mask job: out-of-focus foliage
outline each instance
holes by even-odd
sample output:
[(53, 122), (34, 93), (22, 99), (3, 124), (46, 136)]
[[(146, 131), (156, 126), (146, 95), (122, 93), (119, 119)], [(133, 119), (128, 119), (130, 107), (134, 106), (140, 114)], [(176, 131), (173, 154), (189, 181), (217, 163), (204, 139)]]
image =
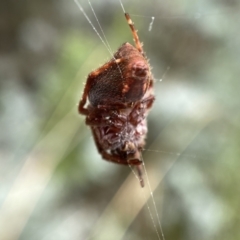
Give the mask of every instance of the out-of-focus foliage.
[[(107, 61), (115, 50), (124, 42), (132, 42), (132, 36), (123, 14), (119, 1), (91, 1), (111, 48), (109, 52), (73, 1), (49, 1), (31, 0), (20, 1), (6, 0), (1, 2), (0, 15), (0, 172), (0, 240), (30, 240), (121, 239), (158, 239), (146, 204), (141, 210), (141, 202), (149, 195), (141, 190), (137, 181), (123, 183), (129, 174), (133, 176), (130, 169), (103, 161), (97, 152), (89, 129), (84, 125), (84, 118), (77, 113), (77, 107), (88, 73)], [(239, 195), (240, 117), (239, 79), (240, 73), (240, 1), (219, 1), (195, 0), (177, 1), (122, 1), (126, 11), (130, 13), (151, 64), (156, 81), (155, 86), (156, 101), (149, 118), (149, 131), (146, 149), (143, 155), (151, 184), (155, 190), (154, 195), (157, 211), (160, 216), (164, 234), (166, 239), (203, 240), (235, 240), (240, 239), (239, 221), (240, 207)], [(87, 1), (82, 1), (82, 5), (96, 28), (101, 32)], [(151, 201), (149, 205), (158, 228), (159, 228)], [(151, 31), (148, 30), (153, 16), (155, 17)], [(149, 192), (146, 184), (145, 192)]]

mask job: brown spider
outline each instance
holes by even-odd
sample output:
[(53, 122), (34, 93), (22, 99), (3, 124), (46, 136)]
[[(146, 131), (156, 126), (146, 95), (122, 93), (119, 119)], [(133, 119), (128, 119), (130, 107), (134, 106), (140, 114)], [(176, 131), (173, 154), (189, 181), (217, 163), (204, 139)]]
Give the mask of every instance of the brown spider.
[[(91, 72), (88, 76), (83, 95), (78, 107), (79, 113), (86, 116), (86, 124), (90, 126), (98, 150), (104, 159), (111, 162), (132, 166), (136, 166), (141, 186), (144, 186), (142, 175), (142, 166), (141, 153), (144, 146), (147, 132), (147, 127), (146, 116), (154, 101), (153, 90), (153, 79), (148, 61), (145, 56), (134, 25), (128, 13), (124, 13), (130, 27), (135, 41), (135, 47), (128, 43), (124, 43), (117, 51), (111, 60), (96, 70)], [(85, 107), (87, 100), (90, 103)]]

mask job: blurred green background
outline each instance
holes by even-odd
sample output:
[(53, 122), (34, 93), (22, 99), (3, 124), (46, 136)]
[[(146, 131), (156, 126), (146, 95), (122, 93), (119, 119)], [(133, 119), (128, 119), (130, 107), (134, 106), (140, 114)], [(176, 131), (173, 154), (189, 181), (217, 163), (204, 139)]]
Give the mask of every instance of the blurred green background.
[[(73, 1), (55, 0), (26, 0), (20, 1), (2, 0), (0, 10), (0, 175), (0, 240), (51, 240), (100, 239), (104, 240), (131, 239), (159, 239), (151, 218), (154, 218), (156, 228), (160, 231), (154, 207), (151, 200), (141, 208), (149, 194), (148, 184), (143, 191), (130, 169), (103, 161), (96, 150), (89, 128), (85, 126), (84, 118), (77, 113), (77, 107), (88, 73), (106, 62), (111, 56), (81, 12)], [(130, 13), (151, 64), (156, 81), (155, 86), (156, 101), (149, 117), (149, 130), (146, 149), (143, 154), (151, 186), (154, 190), (154, 198), (166, 240), (226, 240), (240, 240), (240, 176), (239, 172), (240, 164), (240, 79), (240, 2), (236, 0), (211, 1), (207, 0), (137, 1), (122, 1), (126, 11)], [(115, 51), (123, 42), (133, 43), (131, 33), (124, 17), (120, 3), (116, 0), (91, 1), (111, 48)], [(96, 28), (100, 32), (88, 2), (82, 0), (80, 2)], [(151, 31), (149, 28), (153, 15), (155, 17)]]

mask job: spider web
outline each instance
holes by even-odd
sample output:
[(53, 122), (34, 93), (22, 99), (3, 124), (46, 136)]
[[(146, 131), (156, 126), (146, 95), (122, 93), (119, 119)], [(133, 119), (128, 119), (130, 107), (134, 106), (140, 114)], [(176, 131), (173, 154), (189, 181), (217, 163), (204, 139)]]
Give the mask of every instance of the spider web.
[[(89, 30), (95, 27), (102, 38), (100, 42), (96, 34), (92, 36), (101, 47), (90, 45), (90, 40), (83, 42), (86, 46), (79, 48), (75, 55), (85, 57), (77, 78), (68, 78), (63, 92), (43, 129), (40, 137), (28, 146), (26, 156), (21, 151), (21, 146), (27, 145), (21, 142), (19, 150), (10, 158), (1, 151), (1, 159), (6, 159), (1, 166), (2, 183), (6, 173), (11, 170), (6, 167), (8, 159), (22, 159), (20, 169), (12, 179), (7, 192), (1, 200), (0, 221), (0, 239), (32, 239), (33, 234), (39, 239), (161, 239), (164, 232), (165, 240), (174, 239), (238, 239), (240, 234), (234, 225), (238, 220), (234, 214), (237, 210), (238, 179), (239, 135), (239, 103), (233, 98), (238, 99), (238, 85), (239, 67), (237, 63), (239, 46), (238, 27), (239, 12), (238, 3), (210, 3), (206, 1), (186, 2), (184, 6), (177, 1), (157, 4), (153, 1), (141, 4), (130, 1), (121, 3), (109, 1), (109, 10), (103, 9), (98, 2), (90, 1), (100, 23), (100, 28), (86, 0), (84, 8), (94, 25), (85, 24)], [(82, 72), (86, 75), (99, 64), (105, 61), (123, 41), (131, 41), (131, 34), (120, 9), (130, 13), (151, 63), (156, 80), (155, 85), (156, 101), (149, 117), (149, 129), (147, 145), (143, 155), (146, 168), (145, 181), (148, 175), (151, 191), (147, 186), (142, 190), (133, 173), (126, 168), (101, 161), (90, 135), (81, 119), (73, 117), (77, 107), (65, 100), (75, 93), (77, 101), (81, 94), (76, 94), (76, 89), (81, 89), (80, 83), (85, 82)], [(1, 94), (1, 99), (5, 97), (4, 107), (13, 101), (20, 110), (27, 93), (23, 92), (19, 100), (17, 93), (8, 98)], [(59, 180), (51, 180), (55, 172), (68, 172), (64, 179), (71, 179), (76, 187)], [(81, 42), (90, 33), (86, 30), (76, 41)], [(60, 84), (59, 75), (55, 75), (56, 80), (55, 89)], [(145, 204), (154, 190), (154, 199)], [(160, 230), (157, 214), (163, 226), (163, 233)], [(84, 55), (84, 51), (91, 48), (95, 50)], [(82, 27), (83, 18), (75, 24)], [(108, 31), (109, 18), (113, 27)], [(57, 211), (56, 203), (64, 207)], [(39, 232), (35, 226), (44, 226)], [(79, 162), (72, 162), (71, 159), (79, 159)], [(105, 18), (99, 14), (104, 10)], [(22, 42), (28, 38), (23, 34)], [(115, 11), (120, 14), (114, 17), (109, 15), (116, 15)], [(101, 27), (106, 36), (102, 35)], [(61, 110), (66, 106), (67, 111)], [(25, 123), (15, 116), (21, 123)], [(76, 16), (80, 15), (77, 9)]]
[[(158, 212), (155, 201), (153, 195), (152, 188), (150, 182), (148, 178), (148, 175), (154, 175), (153, 172), (152, 172), (148, 174), (145, 167), (145, 171), (150, 194), (152, 198), (153, 208), (157, 218), (157, 220), (154, 219), (152, 211), (147, 203), (147, 209), (149, 210), (149, 214), (150, 216), (158, 239), (165, 239), (162, 229)], [(182, 148), (181, 152), (186, 147), (199, 132), (202, 128), (204, 128), (208, 121), (202, 121), (202, 125), (198, 127), (196, 131), (192, 130), (191, 135), (186, 138), (184, 142), (185, 143), (180, 146), (180, 148)], [(175, 155), (175, 157), (177, 157), (181, 155), (181, 153), (165, 152), (167, 151), (155, 150), (159, 148), (158, 145), (154, 150), (150, 148), (144, 149), (148, 152), (163, 153), (170, 153), (171, 155)], [(104, 220), (105, 215), (104, 217), (100, 218), (100, 224), (99, 222), (100, 227), (96, 227), (95, 231), (93, 232), (104, 232), (104, 230), (102, 230), (102, 226), (106, 225), (107, 220)], [(151, 16), (151, 21), (149, 25), (148, 31), (151, 31), (152, 29), (155, 17)], [(159, 80), (161, 82), (169, 70), (171, 66), (167, 66), (167, 67), (161, 78)], [(102, 27), (101, 26), (91, 5), (90, 3), (91, 10), (92, 10), (100, 28), (102, 33), (103, 33)], [(112, 200), (113, 202), (114, 203), (109, 203), (109, 206), (114, 205), (115, 200), (117, 202), (119, 197), (120, 198), (122, 197), (120, 196), (118, 197), (114, 196), (116, 197)], [(154, 148), (154, 145), (159, 144), (160, 140), (156, 139), (155, 139), (151, 146)], [(185, 157), (195, 158), (197, 157), (189, 154), (185, 154)], [(118, 235), (120, 240), (123, 235), (119, 231)], [(121, 1), (120, 4), (123, 10), (125, 13), (125, 9)], [(177, 158), (175, 158), (171, 163), (171, 165), (175, 162)], [(107, 41), (108, 49), (108, 50), (111, 49), (108, 42)], [(171, 129), (174, 125), (174, 123), (171, 123)], [(146, 157), (146, 159), (150, 159), (152, 157)], [(110, 212), (106, 216), (111, 216)], [(159, 235), (158, 228), (160, 229), (160, 233)], [(101, 235), (97, 234), (98, 237), (101, 237)], [(169, 133), (169, 129), (167, 129), (167, 133)], [(125, 190), (128, 187), (124, 186)], [(110, 210), (109, 209), (105, 210), (108, 212)], [(147, 198), (145, 194), (145, 196), (145, 201)], [(106, 39), (105, 35), (103, 35), (105, 39)], [(197, 158), (202, 158), (203, 160), (203, 157), (199, 157)], [(165, 175), (167, 171), (163, 174), (164, 175)], [(199, 13), (197, 16), (199, 17)], [(89, 23), (92, 23), (89, 21), (88, 19)], [(115, 236), (114, 236), (116, 239), (116, 234)], [(121, 203), (124, 205), (126, 204)], [(158, 184), (160, 183), (159, 181)], [(101, 229), (102, 231), (99, 230)], [(161, 233), (161, 238), (160, 236)]]
[[(196, 129), (192, 129), (191, 134), (189, 134), (182, 144), (179, 145), (180, 151), (178, 152), (172, 152), (163, 150), (159, 150), (158, 146), (155, 147), (157, 148), (153, 149), (149, 148), (145, 149), (146, 152), (165, 153), (175, 156), (174, 160), (171, 162), (170, 167), (177, 159), (177, 157), (181, 156), (181, 155), (188, 158), (209, 160), (209, 159), (200, 155), (186, 154), (182, 154), (182, 152), (193, 140), (201, 131), (212, 119), (211, 117), (206, 120), (207, 121), (202, 121), (201, 123)], [(157, 216), (157, 221), (158, 226), (157, 227), (152, 213), (148, 204), (147, 207), (149, 210), (150, 216), (152, 220), (154, 228), (155, 228), (158, 239), (162, 239), (161, 238), (158, 232), (157, 228), (160, 227), (160, 231), (163, 239), (164, 239), (164, 235), (162, 229), (159, 217), (158, 212), (154, 198), (152, 194), (151, 186), (149, 180), (148, 183), (153, 202), (154, 210)], [(201, 18), (202, 14), (198, 13), (197, 13), (192, 16), (187, 17), (181, 16), (178, 17), (180, 18), (190, 18), (193, 20), (192, 23), (193, 25), (195, 22), (195, 20)], [(151, 15), (151, 21), (149, 24), (148, 31), (152, 30), (155, 17)], [(167, 67), (161, 78), (159, 80), (160, 82), (164, 78), (166, 74), (169, 70), (171, 66), (167, 66)], [(202, 99), (198, 100), (198, 99), (193, 103), (195, 104), (204, 105), (206, 105), (206, 103), (202, 102), (201, 103)], [(201, 117), (207, 115), (207, 114), (209, 110), (207, 107), (206, 112), (202, 113), (201, 112)], [(98, 25), (100, 26), (100, 27), (102, 34), (103, 32), (102, 28), (97, 18)], [(188, 106), (186, 107), (192, 109), (189, 111), (192, 111), (195, 106)], [(121, 1), (120, 4), (125, 13), (125, 9)], [(95, 15), (94, 10), (91, 5), (90, 5), (95, 17), (96, 19), (96, 13)], [(171, 129), (177, 123), (173, 123), (175, 122), (171, 123)], [(159, 145), (160, 140), (156, 140), (157, 144), (158, 145)], [(108, 49), (110, 49), (109, 44), (107, 41)], [(156, 144), (152, 143), (152, 146), (156, 145)], [(169, 131), (169, 129), (167, 129), (167, 134)], [(146, 171), (146, 176), (148, 176), (147, 172)], [(103, 35), (105, 39), (106, 39), (105, 35)], [(147, 17), (145, 16), (139, 16), (142, 17)], [(198, 102), (196, 103), (196, 101), (200, 101)], [(149, 158), (151, 157), (147, 157), (147, 159)], [(167, 171), (166, 171), (164, 175), (165, 175)], [(193, 100), (192, 97), (191, 100)], [(194, 115), (194, 113), (191, 114)]]

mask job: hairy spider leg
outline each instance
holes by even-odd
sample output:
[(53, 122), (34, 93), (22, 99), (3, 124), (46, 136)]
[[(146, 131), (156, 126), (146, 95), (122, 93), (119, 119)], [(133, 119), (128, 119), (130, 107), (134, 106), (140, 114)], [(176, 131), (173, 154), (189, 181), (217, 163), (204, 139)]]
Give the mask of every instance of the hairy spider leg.
[[(129, 116), (131, 123), (135, 124), (136, 125), (140, 122), (138, 121), (142, 121), (142, 118), (145, 118), (146, 110), (149, 110), (152, 106), (155, 99), (156, 98), (152, 95), (149, 96), (145, 98), (141, 101), (136, 104), (133, 109)], [(140, 120), (138, 119), (141, 118)]]
[(96, 70), (91, 72), (88, 76), (83, 93), (82, 98), (79, 103), (78, 109), (79, 113), (83, 114), (84, 115), (88, 115), (89, 113), (88, 109), (84, 107), (86, 103), (89, 91), (90, 90), (92, 81), (94, 81), (96, 77), (106, 69), (108, 69), (112, 65), (117, 63), (117, 64), (121, 62), (121, 59), (112, 59)]
[(156, 98), (152, 95), (151, 95), (147, 97), (141, 101), (141, 103), (146, 104), (146, 108), (149, 109), (151, 108), (155, 99)]
[(125, 13), (125, 17), (127, 20), (129, 26), (130, 26), (134, 39), (134, 40), (136, 47), (140, 53), (144, 56), (144, 54), (141, 42), (140, 41), (138, 36), (137, 31), (135, 28), (133, 21), (131, 19), (129, 14), (127, 13)]

